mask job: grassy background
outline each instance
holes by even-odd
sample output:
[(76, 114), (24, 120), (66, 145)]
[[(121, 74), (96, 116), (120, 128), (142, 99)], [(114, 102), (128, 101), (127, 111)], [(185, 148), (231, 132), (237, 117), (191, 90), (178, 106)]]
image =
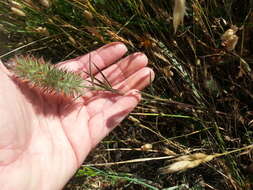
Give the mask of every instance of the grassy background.
[[(162, 174), (158, 169), (167, 165), (166, 159), (154, 160), (159, 157), (184, 155), (200, 152), (210, 155), (216, 153), (224, 153), (242, 148), (252, 144), (253, 127), (252, 123), (253, 115), (252, 91), (253, 37), (253, 3), (249, 0), (191, 0), (187, 1), (187, 12), (184, 22), (175, 35), (173, 27), (173, 0), (52, 0), (49, 6), (44, 6), (38, 1), (17, 1), (19, 5), (6, 0), (0, 0), (0, 59), (7, 60), (14, 55), (31, 53), (37, 56), (42, 56), (54, 63), (81, 55), (96, 48), (113, 41), (122, 41), (129, 47), (129, 53), (137, 51), (143, 52), (149, 57), (150, 65), (156, 72), (156, 78), (152, 85), (146, 89), (141, 103), (128, 118), (95, 149), (77, 173), (65, 188), (69, 190), (86, 189), (165, 189), (169, 190), (182, 189), (223, 189), (248, 190), (252, 189), (253, 177), (252, 150), (246, 150), (218, 158), (192, 169), (174, 174)], [(240, 28), (237, 34), (239, 41), (234, 51), (227, 51), (221, 44), (221, 35), (234, 24)], [(146, 144), (152, 144), (152, 148), (147, 150), (141, 147)], [(16, 7), (24, 13), (12, 11), (10, 7)], [(127, 163), (125, 161), (146, 158), (137, 162)], [(120, 161), (124, 163), (108, 165), (98, 163), (111, 163)]]

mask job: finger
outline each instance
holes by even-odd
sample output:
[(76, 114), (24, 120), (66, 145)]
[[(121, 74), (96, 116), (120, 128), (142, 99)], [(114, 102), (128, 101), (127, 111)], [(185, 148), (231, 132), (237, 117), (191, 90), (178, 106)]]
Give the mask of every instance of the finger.
[(64, 68), (70, 71), (78, 72), (82, 73), (84, 78), (86, 78), (90, 75), (94, 75), (100, 71), (107, 67), (122, 57), (127, 51), (127, 47), (122, 43), (118, 42), (114, 42), (106, 45), (102, 47), (83, 56), (78, 57), (74, 59), (69, 60), (56, 64), (60, 68)]
[(11, 74), (4, 64), (3, 64), (1, 60), (0, 61), (0, 71), (2, 71), (9, 75), (11, 75)]
[(135, 90), (131, 91), (127, 94), (128, 95), (122, 96), (109, 107), (104, 108), (102, 111), (92, 117), (89, 121), (90, 132), (91, 140), (93, 147), (94, 147), (111, 131), (132, 111), (134, 109), (141, 99), (141, 97), (140, 93)]
[(154, 79), (155, 75), (152, 69), (148, 68), (149, 67), (145, 67), (133, 74), (129, 77), (120, 83), (113, 86), (113, 89), (119, 90), (120, 93), (126, 93), (131, 90), (133, 89), (140, 90), (144, 89), (145, 87), (151, 83)]
[(109, 82), (110, 85), (113, 86), (123, 81), (134, 73), (136, 72), (147, 65), (148, 64), (148, 60), (145, 54), (141, 53), (134, 53), (121, 60), (115, 64), (109, 67), (96, 75), (95, 78), (99, 81), (103, 83), (104, 82)]

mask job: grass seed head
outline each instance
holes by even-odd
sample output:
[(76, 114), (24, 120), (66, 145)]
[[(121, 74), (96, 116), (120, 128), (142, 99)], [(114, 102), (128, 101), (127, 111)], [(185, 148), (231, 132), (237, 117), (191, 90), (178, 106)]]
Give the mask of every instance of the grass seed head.
[(39, 33), (47, 36), (49, 35), (49, 33), (46, 27), (42, 27), (40, 26), (34, 29), (34, 30)]
[(40, 4), (47, 8), (49, 8), (51, 5), (51, 1), (49, 0), (39, 0)]
[(186, 7), (185, 0), (175, 0), (173, 12), (173, 23), (175, 34), (177, 30), (177, 29), (180, 24), (183, 24), (184, 17), (186, 12)]
[(84, 10), (83, 14), (85, 18), (85, 19), (89, 20), (93, 20), (94, 16), (93, 15), (90, 11), (86, 10)]
[(25, 17), (26, 16), (25, 12), (24, 12), (20, 9), (15, 7), (11, 7), (11, 11), (16, 15), (18, 16)]
[(173, 160), (175, 161), (175, 162), (169, 165), (159, 169), (159, 170), (162, 174), (166, 174), (178, 172), (182, 172), (187, 170), (198, 166), (203, 163), (210, 161), (216, 156), (212, 155), (207, 155), (203, 153), (196, 153), (194, 154), (181, 156)]
[(11, 0), (13, 1), (10, 1), (11, 6), (17, 8), (18, 9), (22, 9), (22, 6), (19, 2), (15, 1)]
[(141, 146), (141, 149), (145, 151), (150, 150), (152, 150), (153, 147), (152, 144), (145, 144)]
[(225, 47), (227, 51), (231, 51), (234, 50), (238, 42), (239, 37), (236, 34), (237, 30), (238, 32), (238, 27), (234, 26), (231, 26), (231, 28), (225, 31), (225, 32), (221, 37), (222, 42), (222, 46), (224, 46)]
[(37, 87), (43, 92), (47, 94), (53, 94), (64, 95), (68, 97), (76, 97), (82, 95), (83, 91), (85, 87), (84, 83), (84, 79), (77, 73), (67, 71), (63, 69), (58, 69), (55, 65), (45, 62), (43, 58), (38, 59), (34, 57), (30, 56), (19, 56), (12, 60), (15, 64), (12, 65), (11, 69), (14, 73), (16, 77), (24, 81), (29, 83), (31, 87)]

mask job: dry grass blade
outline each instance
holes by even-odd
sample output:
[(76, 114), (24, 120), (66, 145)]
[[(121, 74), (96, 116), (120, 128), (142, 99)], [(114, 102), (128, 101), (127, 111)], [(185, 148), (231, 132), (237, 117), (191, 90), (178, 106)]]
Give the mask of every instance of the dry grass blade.
[(158, 160), (164, 160), (169, 159), (175, 157), (173, 156), (166, 156), (162, 157), (150, 158), (145, 158), (135, 159), (123, 161), (116, 162), (104, 163), (91, 164), (87, 164), (81, 165), (85, 167), (86, 166), (109, 166), (123, 164), (135, 163), (140, 162), (144, 162)]

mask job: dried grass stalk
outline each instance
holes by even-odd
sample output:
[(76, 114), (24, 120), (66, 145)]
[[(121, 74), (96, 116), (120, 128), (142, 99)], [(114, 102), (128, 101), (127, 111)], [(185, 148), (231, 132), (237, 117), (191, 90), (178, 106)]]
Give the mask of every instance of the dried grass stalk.
[(183, 24), (184, 17), (186, 12), (186, 7), (185, 0), (175, 0), (175, 2), (173, 12), (173, 25), (175, 33), (176, 33), (177, 29), (180, 24)]

